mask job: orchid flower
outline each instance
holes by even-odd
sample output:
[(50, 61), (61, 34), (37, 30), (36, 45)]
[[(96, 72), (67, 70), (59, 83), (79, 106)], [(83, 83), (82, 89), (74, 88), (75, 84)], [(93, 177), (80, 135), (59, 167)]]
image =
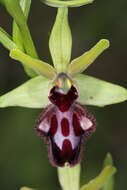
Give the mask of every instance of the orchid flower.
[[(125, 101), (127, 98), (127, 90), (122, 87), (80, 73), (86, 70), (102, 52), (109, 47), (109, 41), (104, 39), (100, 40), (94, 47), (79, 57), (71, 61), (72, 37), (68, 19), (68, 6), (59, 7), (54, 25), (49, 40), (49, 47), (53, 62), (53, 66), (41, 60), (39, 60), (26, 21), (29, 13), (30, 1), (20, 1), (20, 6), (17, 0), (15, 2), (4, 0), (2, 2), (14, 19), (13, 28), (13, 36), (11, 37), (2, 29), (0, 29), (0, 41), (6, 48), (10, 50), (10, 57), (22, 63), (28, 75), (34, 77), (25, 83), (8, 93), (0, 97), (0, 107), (15, 106), (20, 106), (32, 108), (42, 108), (44, 109), (38, 120), (37, 120), (35, 128), (37, 132), (46, 142), (48, 146), (49, 157), (52, 164), (56, 166), (63, 166), (67, 163), (70, 167), (80, 162), (82, 154), (87, 137), (95, 131), (96, 127), (96, 120), (87, 111), (85, 107), (86, 105), (103, 106)], [(90, 2), (81, 0), (78, 5), (86, 4)], [(55, 2), (59, 6), (60, 0)], [(50, 4), (50, 0), (44, 2)]]

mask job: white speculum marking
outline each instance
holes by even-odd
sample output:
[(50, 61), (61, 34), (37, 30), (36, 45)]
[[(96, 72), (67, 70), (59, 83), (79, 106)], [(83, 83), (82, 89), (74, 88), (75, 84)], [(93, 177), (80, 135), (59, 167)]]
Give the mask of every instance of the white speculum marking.
[(50, 128), (49, 123), (48, 125), (47, 121), (44, 121), (47, 119), (44, 119), (41, 123), (40, 122), (39, 129), (46, 133), (48, 133), (48, 132)]
[[(74, 150), (79, 142), (80, 138), (81, 137), (75, 136), (74, 130), (72, 124), (72, 111), (69, 110), (66, 112), (61, 113), (58, 109), (57, 111), (57, 115), (56, 113), (58, 124), (58, 126), (57, 131), (54, 136), (54, 140), (57, 146), (62, 150), (62, 148), (64, 140), (69, 140), (72, 146), (72, 150), (73, 148)], [(68, 120), (69, 124), (69, 135), (65, 137), (66, 136), (63, 136), (61, 128), (61, 122), (63, 118), (66, 118)]]
[(92, 127), (93, 124), (92, 123), (88, 118), (84, 117), (83, 117), (80, 123), (83, 130), (86, 130)]

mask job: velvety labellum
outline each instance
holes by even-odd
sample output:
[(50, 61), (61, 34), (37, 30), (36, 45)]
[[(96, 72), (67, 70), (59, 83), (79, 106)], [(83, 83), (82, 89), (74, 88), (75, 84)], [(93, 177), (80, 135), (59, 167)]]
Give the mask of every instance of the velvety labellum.
[(88, 136), (95, 131), (96, 127), (96, 123), (94, 118), (90, 115), (88, 113), (84, 107), (79, 103), (75, 101), (78, 97), (78, 93), (76, 88), (72, 85), (71, 87), (65, 95), (62, 90), (57, 86), (55, 86), (50, 90), (49, 99), (50, 100), (52, 104), (51, 104), (46, 108), (45, 108), (43, 112), (40, 116), (36, 124), (36, 130), (38, 134), (39, 135), (43, 137), (46, 142), (48, 146), (49, 156), (51, 163), (56, 166), (64, 166), (65, 163), (67, 163), (71, 166), (73, 166), (78, 163), (80, 162), (82, 153), (83, 151), (84, 145)]

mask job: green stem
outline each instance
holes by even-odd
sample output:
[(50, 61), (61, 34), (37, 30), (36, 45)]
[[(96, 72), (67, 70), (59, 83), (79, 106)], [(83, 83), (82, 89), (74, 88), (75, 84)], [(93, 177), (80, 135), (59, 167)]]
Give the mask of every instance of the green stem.
[(67, 165), (64, 167), (63, 168), (61, 167), (58, 168), (58, 175), (59, 181), (63, 190), (79, 190), (80, 186), (80, 164), (76, 165), (76, 166), (71, 168), (68, 166)]

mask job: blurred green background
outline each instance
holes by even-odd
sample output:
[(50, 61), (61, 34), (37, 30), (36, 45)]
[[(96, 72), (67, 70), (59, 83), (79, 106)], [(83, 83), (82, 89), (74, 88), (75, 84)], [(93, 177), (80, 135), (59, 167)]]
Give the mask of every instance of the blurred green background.
[[(34, 127), (35, 121), (42, 110), (13, 107), (9, 108), (0, 109), (0, 190), (17, 190), (23, 185), (36, 188), (39, 190), (59, 190), (60, 188), (57, 177), (56, 168), (49, 163), (46, 147), (42, 139), (35, 134)], [(73, 38), (73, 44), (72, 59), (80, 55), (85, 51), (92, 47), (99, 39), (106, 38), (110, 40), (111, 44), (110, 48), (99, 57), (85, 73), (123, 86), (127, 88), (127, 26), (127, 1), (125, 0), (118, 1), (114, 0), (107, 1), (101, 0), (96, 0), (93, 4), (77, 8), (69, 9), (69, 17)], [(97, 175), (101, 169), (103, 160), (107, 152), (111, 152), (113, 156), (115, 165), (117, 169), (115, 190), (127, 190), (127, 184), (126, 176), (127, 166), (127, 102), (109, 106), (102, 108), (88, 107), (89, 112), (93, 114), (97, 120), (97, 130), (87, 141), (82, 161), (82, 167), (81, 184), (83, 184)], [(41, 58), (46, 61), (51, 62), (50, 55), (48, 49), (48, 42), (49, 34), (55, 18), (56, 13), (56, 9), (44, 5), (38, 0), (32, 1), (32, 5), (29, 20), (29, 25), (34, 42)], [(22, 66), (9, 58), (7, 50), (0, 44), (0, 96), (26, 81), (28, 78), (24, 72)], [(11, 34), (11, 28), (12, 20), (4, 8), (0, 4), (0, 25)]]

